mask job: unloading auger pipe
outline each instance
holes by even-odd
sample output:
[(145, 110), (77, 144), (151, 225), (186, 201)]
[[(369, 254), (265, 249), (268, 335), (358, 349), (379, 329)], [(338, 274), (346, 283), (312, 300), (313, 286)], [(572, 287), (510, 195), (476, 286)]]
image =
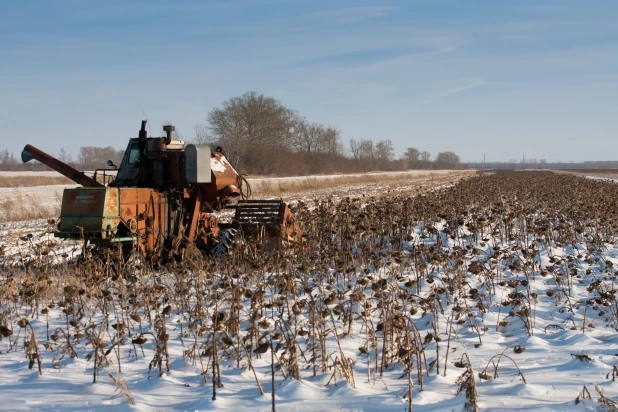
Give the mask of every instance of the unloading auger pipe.
[(55, 158), (33, 146), (29, 145), (26, 145), (21, 154), (22, 161), (26, 163), (33, 159), (34, 159), (44, 164), (57, 171), (68, 178), (85, 187), (101, 187), (105, 186), (94, 179), (90, 177), (61, 161)]

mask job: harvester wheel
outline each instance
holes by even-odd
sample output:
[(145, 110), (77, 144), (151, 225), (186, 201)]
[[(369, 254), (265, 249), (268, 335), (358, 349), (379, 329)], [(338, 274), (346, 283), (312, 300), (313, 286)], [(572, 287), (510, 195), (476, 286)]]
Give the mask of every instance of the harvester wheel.
[(128, 221), (128, 225), (130, 233), (133, 234), (137, 233), (138, 228), (138, 224), (136, 220), (135, 219), (131, 219)]

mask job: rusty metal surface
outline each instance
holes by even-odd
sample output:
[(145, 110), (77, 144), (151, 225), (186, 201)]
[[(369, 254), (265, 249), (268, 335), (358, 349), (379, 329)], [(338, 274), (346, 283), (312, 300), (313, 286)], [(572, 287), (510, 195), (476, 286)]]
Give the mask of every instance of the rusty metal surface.
[(79, 171), (55, 158), (35, 147), (30, 145), (26, 145), (23, 150), (21, 156), (24, 163), (34, 159), (48, 166), (77, 183), (85, 187), (102, 187), (103, 185)]
[(217, 191), (222, 191), (228, 186), (237, 184), (238, 174), (222, 153), (217, 152), (213, 152), (211, 160), (212, 182), (216, 188)]
[(60, 220), (58, 228), (61, 233), (62, 237), (94, 237), (109, 238), (114, 236), (121, 221), (119, 215), (119, 188), (81, 188), (65, 189), (61, 209)]
[(280, 200), (244, 200), (238, 202), (234, 219), (240, 226), (243, 230), (251, 235), (262, 235), (281, 238), (284, 242), (293, 243), (302, 242), (302, 232), (288, 206)]
[(103, 213), (103, 217), (115, 217), (119, 216), (120, 212), (119, 203), (119, 189), (115, 188), (106, 188), (106, 192), (105, 205)]
[(61, 207), (61, 217), (76, 217), (83, 216), (87, 217), (96, 216), (102, 217), (104, 212), (107, 188), (72, 188), (64, 190), (63, 199)]
[(166, 195), (155, 189), (143, 188), (119, 188), (120, 197), (119, 206), (121, 220), (123, 221), (129, 236), (136, 239), (139, 247), (145, 256), (150, 257), (157, 254), (160, 246), (160, 239), (169, 237), (168, 213), (169, 205)]
[(303, 241), (303, 235), (302, 231), (296, 221), (293, 214), (285, 203), (283, 203), (282, 216), (282, 225), (281, 234), (283, 239), (289, 242), (295, 243)]

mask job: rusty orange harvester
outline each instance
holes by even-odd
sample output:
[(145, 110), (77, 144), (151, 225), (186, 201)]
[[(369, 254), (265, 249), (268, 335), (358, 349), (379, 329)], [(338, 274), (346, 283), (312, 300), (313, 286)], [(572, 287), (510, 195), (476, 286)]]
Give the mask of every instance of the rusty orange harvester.
[[(165, 137), (147, 138), (146, 121), (142, 121), (139, 137), (130, 140), (119, 168), (98, 170), (90, 177), (30, 145), (26, 145), (22, 153), (22, 161), (38, 160), (84, 187), (64, 189), (58, 228), (55, 236), (62, 238), (79, 239), (98, 245), (122, 244), (124, 251), (137, 251), (150, 260), (160, 257), (180, 257), (188, 244), (194, 245), (205, 253), (217, 254), (226, 253), (232, 236), (239, 230), (246, 233), (263, 234), (277, 240), (276, 244), (301, 242), (302, 233), (287, 205), (280, 200), (246, 200), (242, 188), (247, 183), (235, 170), (220, 150), (212, 152), (208, 145), (196, 145), (172, 138), (173, 126), (164, 126)], [(236, 208), (234, 219), (226, 224), (220, 224), (215, 213), (223, 208)], [(113, 181), (109, 171), (117, 171)], [(114, 166), (111, 160), (107, 165)]]

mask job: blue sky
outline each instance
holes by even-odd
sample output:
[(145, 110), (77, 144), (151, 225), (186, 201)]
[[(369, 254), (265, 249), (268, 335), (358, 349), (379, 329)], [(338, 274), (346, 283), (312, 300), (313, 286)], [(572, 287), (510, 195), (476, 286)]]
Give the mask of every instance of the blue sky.
[(310, 120), (338, 127), (344, 139), (391, 139), (398, 155), (411, 146), (431, 153), (452, 150), (468, 161), (521, 159), (522, 153), (528, 158), (567, 161), (618, 159), (618, 1), (612, 0), (573, 1), (432, 0), (390, 1), (339, 0), (91, 1), (75, 0), (35, 1), (0, 1), (0, 122), (3, 136), (1, 145), (18, 155), (26, 142), (56, 155), (62, 146), (75, 155), (80, 145), (125, 147), (128, 137), (136, 136), (144, 109), (156, 135), (164, 121), (172, 121), (187, 140), (192, 138), (194, 125), (205, 121), (208, 112), (226, 99), (253, 90), (274, 97)]

